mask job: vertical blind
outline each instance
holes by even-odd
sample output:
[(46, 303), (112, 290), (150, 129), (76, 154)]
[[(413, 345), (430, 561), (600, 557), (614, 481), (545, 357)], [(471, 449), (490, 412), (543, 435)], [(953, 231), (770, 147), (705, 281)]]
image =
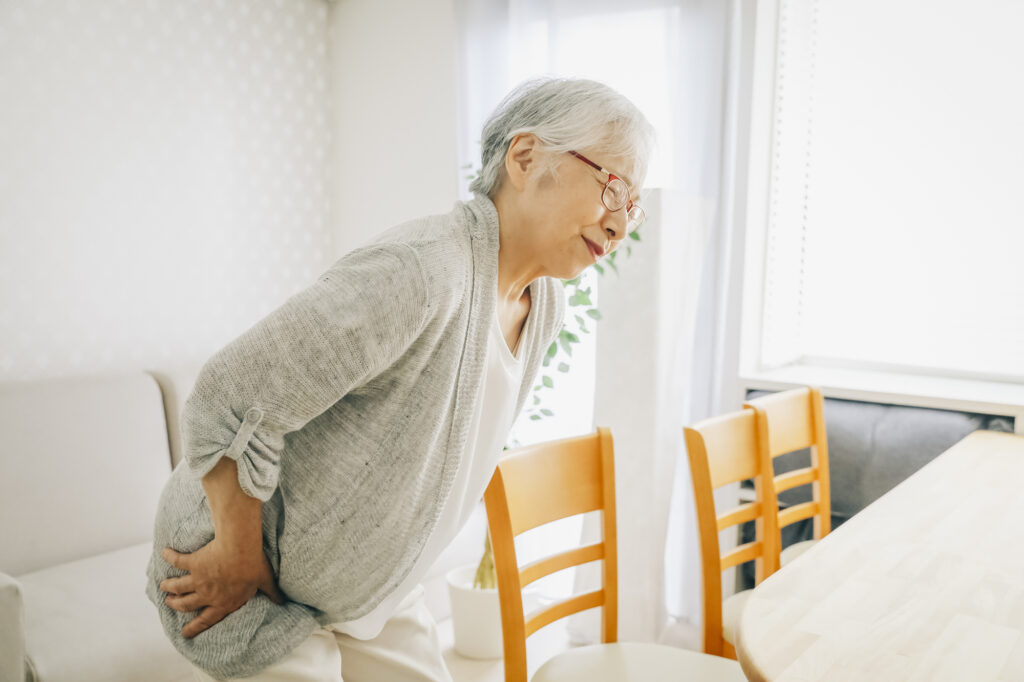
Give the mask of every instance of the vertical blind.
[(1005, 380), (1024, 380), (1024, 94), (1019, 68), (1024, 62), (1024, 3), (1001, 0), (834, 0), (781, 0), (779, 7), (761, 347), (762, 367), (769, 368), (796, 362), (871, 367)]

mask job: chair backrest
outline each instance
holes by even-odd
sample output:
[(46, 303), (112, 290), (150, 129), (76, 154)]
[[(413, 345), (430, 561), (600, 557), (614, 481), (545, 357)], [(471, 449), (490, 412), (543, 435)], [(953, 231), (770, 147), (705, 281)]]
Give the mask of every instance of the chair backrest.
[(791, 506), (777, 513), (779, 529), (801, 520), (814, 518), (814, 538), (820, 539), (829, 533), (831, 528), (831, 508), (827, 438), (824, 415), (824, 401), (820, 390), (813, 387), (801, 387), (764, 396), (748, 401), (743, 407), (755, 410), (760, 446), (764, 457), (771, 461), (782, 455), (810, 447), (811, 457), (810, 466), (774, 476), (774, 487), (776, 494), (803, 485), (812, 484), (812, 500)]
[[(769, 481), (762, 475), (764, 464), (758, 446), (757, 424), (754, 410), (747, 409), (700, 421), (683, 429), (690, 465), (702, 554), (704, 652), (720, 656), (732, 654), (722, 636), (722, 571), (751, 560), (755, 561), (757, 583), (778, 570), (779, 555), (775, 492)], [(716, 513), (714, 491), (726, 485), (753, 478), (755, 486), (755, 499), (721, 513)], [(756, 536), (753, 541), (741, 545), (722, 555), (718, 536), (722, 530), (749, 521), (755, 521)]]
[[(615, 642), (617, 638), (617, 552), (613, 444), (609, 428), (599, 428), (593, 434), (528, 446), (509, 451), (499, 463), (486, 491), (485, 498), (501, 608), (506, 682), (527, 682), (526, 638), (548, 624), (577, 612), (602, 606), (602, 642)], [(519, 568), (513, 539), (523, 532), (555, 520), (596, 510), (602, 510), (602, 541), (544, 558)], [(523, 609), (521, 588), (551, 573), (598, 559), (603, 559), (602, 589), (570, 597), (534, 614), (527, 621)]]

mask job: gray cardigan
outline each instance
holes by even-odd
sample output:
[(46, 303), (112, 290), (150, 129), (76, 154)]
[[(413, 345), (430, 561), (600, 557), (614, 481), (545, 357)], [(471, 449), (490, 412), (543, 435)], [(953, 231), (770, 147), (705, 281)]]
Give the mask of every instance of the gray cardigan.
[[(357, 619), (374, 609), (409, 573), (436, 522), (460, 461), (466, 455), (469, 421), (481, 389), (489, 323), (497, 302), (498, 217), (490, 199), (478, 196), (469, 202), (458, 202), (450, 213), (406, 222), (340, 259), (311, 286), (301, 291), (211, 357), (203, 367), (181, 415), (184, 457), (161, 493), (146, 590), (172, 643), (188, 660), (217, 678), (250, 676), (281, 659), (320, 625)], [(213, 539), (213, 524), (200, 479), (224, 456), (237, 460), (241, 489), (262, 501), (264, 548), (288, 602), (279, 606), (260, 593), (211, 628), (188, 640), (179, 630), (197, 614), (177, 612), (164, 604), (160, 581), (184, 573), (165, 562), (159, 553), (165, 546), (192, 553)], [(561, 283), (545, 276), (530, 284), (533, 320), (524, 332), (525, 371), (515, 408), (520, 413), (545, 353), (561, 327), (565, 304)]]

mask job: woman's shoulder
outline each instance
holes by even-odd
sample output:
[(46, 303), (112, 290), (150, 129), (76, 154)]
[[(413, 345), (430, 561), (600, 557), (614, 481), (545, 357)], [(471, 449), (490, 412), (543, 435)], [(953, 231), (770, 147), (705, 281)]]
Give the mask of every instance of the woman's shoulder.
[(467, 232), (445, 215), (431, 215), (398, 224), (378, 234), (369, 241), (343, 254), (321, 277), (329, 277), (333, 271), (351, 271), (358, 268), (365, 284), (373, 286), (373, 276), (385, 279), (388, 285), (410, 287), (425, 286), (431, 298), (462, 289), (472, 268), (472, 254)]
[(429, 215), (400, 223), (382, 232), (373, 240), (372, 244), (402, 244), (408, 246), (423, 260), (425, 268), (432, 264), (448, 267), (455, 265), (466, 265), (472, 263), (471, 226), (461, 202), (458, 202), (453, 210), (447, 213)]
[(425, 279), (431, 298), (459, 298), (467, 290), (473, 271), (473, 256), (470, 229), (458, 206), (448, 214), (430, 215), (401, 223), (381, 233), (365, 248), (403, 249), (413, 259)]

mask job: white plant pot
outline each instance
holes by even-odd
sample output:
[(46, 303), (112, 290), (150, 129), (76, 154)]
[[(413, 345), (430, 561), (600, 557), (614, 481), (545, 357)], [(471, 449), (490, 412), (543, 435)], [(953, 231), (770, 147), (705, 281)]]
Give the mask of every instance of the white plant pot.
[(474, 588), (473, 584), (476, 568), (475, 564), (455, 568), (448, 572), (446, 576), (451, 600), (455, 650), (464, 657), (476, 659), (495, 659), (503, 657), (503, 646), (500, 607), (498, 592), (495, 588), (486, 589)]

